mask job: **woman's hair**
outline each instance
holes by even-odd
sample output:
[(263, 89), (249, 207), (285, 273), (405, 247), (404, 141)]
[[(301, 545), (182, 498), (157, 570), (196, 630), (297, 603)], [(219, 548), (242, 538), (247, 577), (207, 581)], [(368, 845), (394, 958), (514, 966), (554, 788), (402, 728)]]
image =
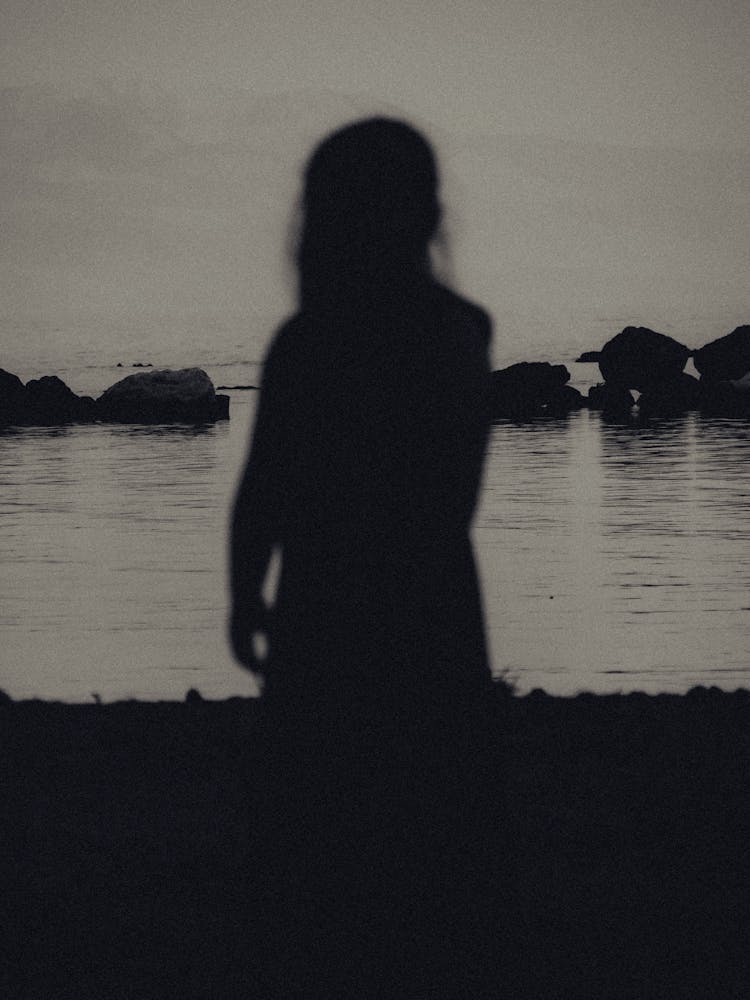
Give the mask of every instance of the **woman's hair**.
[(394, 119), (372, 118), (350, 124), (329, 136), (317, 147), (308, 164), (304, 176), (302, 229), (297, 249), (301, 305), (355, 295), (358, 290), (376, 293), (396, 276), (420, 271), (430, 273), (429, 245), (436, 232), (440, 217), (436, 160), (429, 144), (413, 127)]

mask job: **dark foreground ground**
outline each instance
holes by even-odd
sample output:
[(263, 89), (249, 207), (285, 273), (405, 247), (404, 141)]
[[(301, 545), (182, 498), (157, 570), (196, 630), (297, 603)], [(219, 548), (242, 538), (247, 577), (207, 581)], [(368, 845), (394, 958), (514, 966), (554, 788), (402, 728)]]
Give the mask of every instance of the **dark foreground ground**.
[(394, 751), (383, 765), (308, 750), (283, 762), (253, 701), (68, 705), (34, 702), (0, 704), (2, 852), (3, 997), (81, 1000), (303, 996), (606, 998), (750, 997), (750, 693), (697, 689), (686, 696), (500, 697), (488, 709), (487, 731), (461, 762), (461, 741), (452, 743), (449, 756)]

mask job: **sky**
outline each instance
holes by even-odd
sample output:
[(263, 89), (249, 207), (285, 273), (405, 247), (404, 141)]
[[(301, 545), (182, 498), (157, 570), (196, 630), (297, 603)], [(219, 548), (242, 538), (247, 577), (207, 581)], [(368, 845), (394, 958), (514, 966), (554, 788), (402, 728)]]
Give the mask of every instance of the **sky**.
[(461, 0), (296, 0), (164, 0), (150, 5), (141, 0), (0, 0), (0, 338), (30, 322), (101, 316), (139, 318), (196, 314), (242, 320), (281, 314), (292, 304), (293, 281), (288, 258), (301, 170), (315, 143), (329, 130), (353, 118), (380, 112), (405, 117), (426, 132), (440, 157), (451, 274), (460, 289), (501, 315), (537, 309), (550, 316), (582, 307), (614, 316), (648, 310), (664, 321), (674, 309), (718, 318), (728, 330), (750, 316), (746, 278), (750, 266), (749, 91), (750, 5), (744, 0)]

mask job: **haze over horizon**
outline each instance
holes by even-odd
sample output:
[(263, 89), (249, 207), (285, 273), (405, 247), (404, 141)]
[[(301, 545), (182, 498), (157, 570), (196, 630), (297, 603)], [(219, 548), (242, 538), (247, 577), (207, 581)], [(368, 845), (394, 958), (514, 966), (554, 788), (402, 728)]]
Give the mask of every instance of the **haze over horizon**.
[(628, 316), (648, 312), (663, 329), (674, 311), (721, 320), (725, 331), (746, 320), (750, 232), (748, 73), (750, 10), (742, 1), (644, 3), (532, 2), (379, 4), (326, 0), (306, 5), (171, 0), (149, 9), (89, 0), (59, 4), (5, 0), (0, 37), (0, 127), (4, 144), (0, 204), (3, 238), (0, 318), (6, 349), (29, 321), (50, 325), (106, 316), (153, 324), (154, 317), (277, 318), (293, 301), (293, 277), (288, 257), (301, 169), (314, 144), (328, 131), (350, 119), (379, 112), (401, 116), (423, 129), (435, 144), (442, 169), (445, 224), (456, 283), (498, 316), (535, 311), (546, 318), (577, 310)]

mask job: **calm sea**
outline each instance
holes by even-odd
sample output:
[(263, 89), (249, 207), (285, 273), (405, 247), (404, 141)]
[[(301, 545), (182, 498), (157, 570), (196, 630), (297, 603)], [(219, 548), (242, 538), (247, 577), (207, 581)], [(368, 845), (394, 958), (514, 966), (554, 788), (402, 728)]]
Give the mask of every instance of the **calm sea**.
[[(731, 689), (750, 685), (750, 422), (703, 419), (694, 414), (641, 426), (615, 426), (586, 411), (547, 424), (494, 426), (474, 536), (482, 578), (488, 633), (495, 671), (509, 675), (523, 692), (538, 686), (562, 695), (581, 691), (684, 691), (699, 683)], [(121, 426), (91, 426), (0, 431), (1, 686), (14, 698), (43, 697), (70, 701), (181, 698), (193, 686), (209, 698), (256, 693), (253, 678), (236, 667), (225, 644), (227, 513), (248, 441), (257, 393), (231, 390), (231, 421), (206, 428)], [(242, 336), (219, 330), (209, 347), (180, 350), (179, 337), (162, 341), (159, 354), (131, 344), (124, 362), (152, 361), (160, 367), (204, 366), (216, 385), (258, 384), (260, 351), (243, 346)], [(26, 378), (58, 373), (76, 392), (95, 395), (133, 369), (115, 367), (123, 352), (111, 339), (103, 361), (89, 362), (89, 349), (63, 337), (54, 352), (33, 339), (21, 366), (3, 358), (0, 364)], [(614, 319), (530, 350), (522, 337), (498, 345), (497, 365), (541, 359), (569, 364), (573, 384), (584, 390), (599, 378), (596, 366), (569, 363), (583, 349), (596, 348), (627, 323)], [(717, 325), (693, 347), (729, 330)]]

